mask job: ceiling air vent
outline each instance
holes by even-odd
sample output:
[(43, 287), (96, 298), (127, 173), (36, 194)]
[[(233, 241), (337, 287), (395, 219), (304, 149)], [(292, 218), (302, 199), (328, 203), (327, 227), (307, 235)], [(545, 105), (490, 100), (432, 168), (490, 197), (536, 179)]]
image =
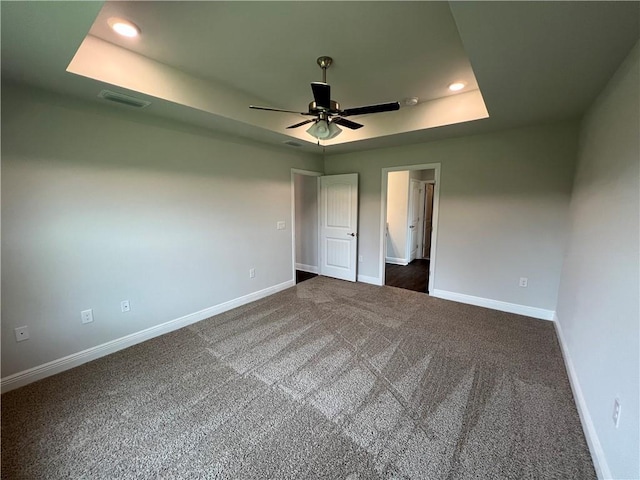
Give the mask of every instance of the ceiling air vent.
[(302, 144), (292, 141), (285, 141), (284, 144), (294, 147), (301, 147), (302, 145)]
[(114, 102), (137, 108), (142, 108), (146, 107), (151, 104), (151, 102), (139, 99), (132, 96), (127, 95), (107, 90), (103, 90), (99, 93), (98, 97)]

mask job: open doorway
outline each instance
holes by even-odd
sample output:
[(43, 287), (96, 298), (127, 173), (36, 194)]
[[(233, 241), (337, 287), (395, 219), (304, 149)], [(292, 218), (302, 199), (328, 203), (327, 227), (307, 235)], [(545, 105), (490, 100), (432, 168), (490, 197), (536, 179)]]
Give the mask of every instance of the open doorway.
[(383, 169), (382, 201), (382, 229), (381, 276), (383, 284), (426, 293), (432, 291), (434, 282), (437, 212), (439, 189), (439, 164), (421, 165)]
[(319, 275), (355, 282), (357, 278), (358, 220), (358, 173), (327, 175), (316, 172), (292, 169), (291, 174), (292, 269), (293, 278), (297, 283)]
[(318, 172), (292, 169), (292, 219), (293, 241), (292, 249), (293, 253), (293, 277), (296, 284), (317, 276), (319, 272), (319, 263), (318, 240), (319, 236), (318, 225), (318, 212), (319, 198), (318, 179), (322, 174)]

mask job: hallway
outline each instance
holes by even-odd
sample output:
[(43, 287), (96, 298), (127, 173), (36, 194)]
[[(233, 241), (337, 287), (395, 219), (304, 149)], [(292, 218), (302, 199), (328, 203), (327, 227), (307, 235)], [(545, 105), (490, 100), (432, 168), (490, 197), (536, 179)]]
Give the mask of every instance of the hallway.
[(414, 291), (428, 293), (427, 288), (429, 276), (429, 259), (417, 259), (405, 266), (385, 263), (385, 285), (406, 289)]

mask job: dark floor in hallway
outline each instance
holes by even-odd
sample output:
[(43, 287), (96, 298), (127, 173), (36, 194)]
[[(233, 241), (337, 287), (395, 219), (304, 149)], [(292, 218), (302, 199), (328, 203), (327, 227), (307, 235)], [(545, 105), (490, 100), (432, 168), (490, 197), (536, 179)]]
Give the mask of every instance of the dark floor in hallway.
[(405, 266), (391, 264), (387, 263), (385, 267), (385, 285), (406, 289), (414, 291), (428, 293), (427, 291), (429, 272), (429, 259), (417, 259)]
[(317, 274), (307, 272), (299, 270), (296, 270), (296, 284), (298, 284), (304, 281), (312, 278), (317, 276)]

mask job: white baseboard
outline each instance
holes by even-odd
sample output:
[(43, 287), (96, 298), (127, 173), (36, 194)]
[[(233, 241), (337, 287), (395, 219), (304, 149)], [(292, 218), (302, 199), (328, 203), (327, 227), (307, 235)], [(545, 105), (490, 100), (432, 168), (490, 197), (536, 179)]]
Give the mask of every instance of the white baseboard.
[(279, 292), (295, 285), (294, 279), (226, 302), (205, 309), (120, 338), (67, 356), (8, 376), (0, 380), (0, 389), (2, 393), (15, 389), (36, 381), (56, 374), (153, 338), (176, 330), (246, 304)]
[(402, 258), (390, 257), (386, 257), (385, 259), (385, 263), (389, 263), (391, 264), (404, 266), (408, 265), (409, 261), (406, 259)]
[(518, 314), (544, 320), (553, 320), (554, 316), (554, 311), (524, 305), (516, 304), (495, 300), (436, 289), (434, 289), (430, 296), (483, 307), (505, 312)]
[(554, 315), (554, 323), (572, 390), (583, 429), (595, 468), (598, 479), (603, 480), (612, 478), (612, 476), (602, 447), (586, 403), (568, 348), (563, 335), (561, 326), (556, 315)]
[(374, 277), (357, 274), (357, 280), (358, 282), (370, 284), (380, 286), (382, 285), (381, 279), (378, 277)]
[(319, 273), (319, 270), (317, 266), (313, 266), (299, 263), (296, 263), (296, 270), (298, 270), (310, 273), (317, 274)]

